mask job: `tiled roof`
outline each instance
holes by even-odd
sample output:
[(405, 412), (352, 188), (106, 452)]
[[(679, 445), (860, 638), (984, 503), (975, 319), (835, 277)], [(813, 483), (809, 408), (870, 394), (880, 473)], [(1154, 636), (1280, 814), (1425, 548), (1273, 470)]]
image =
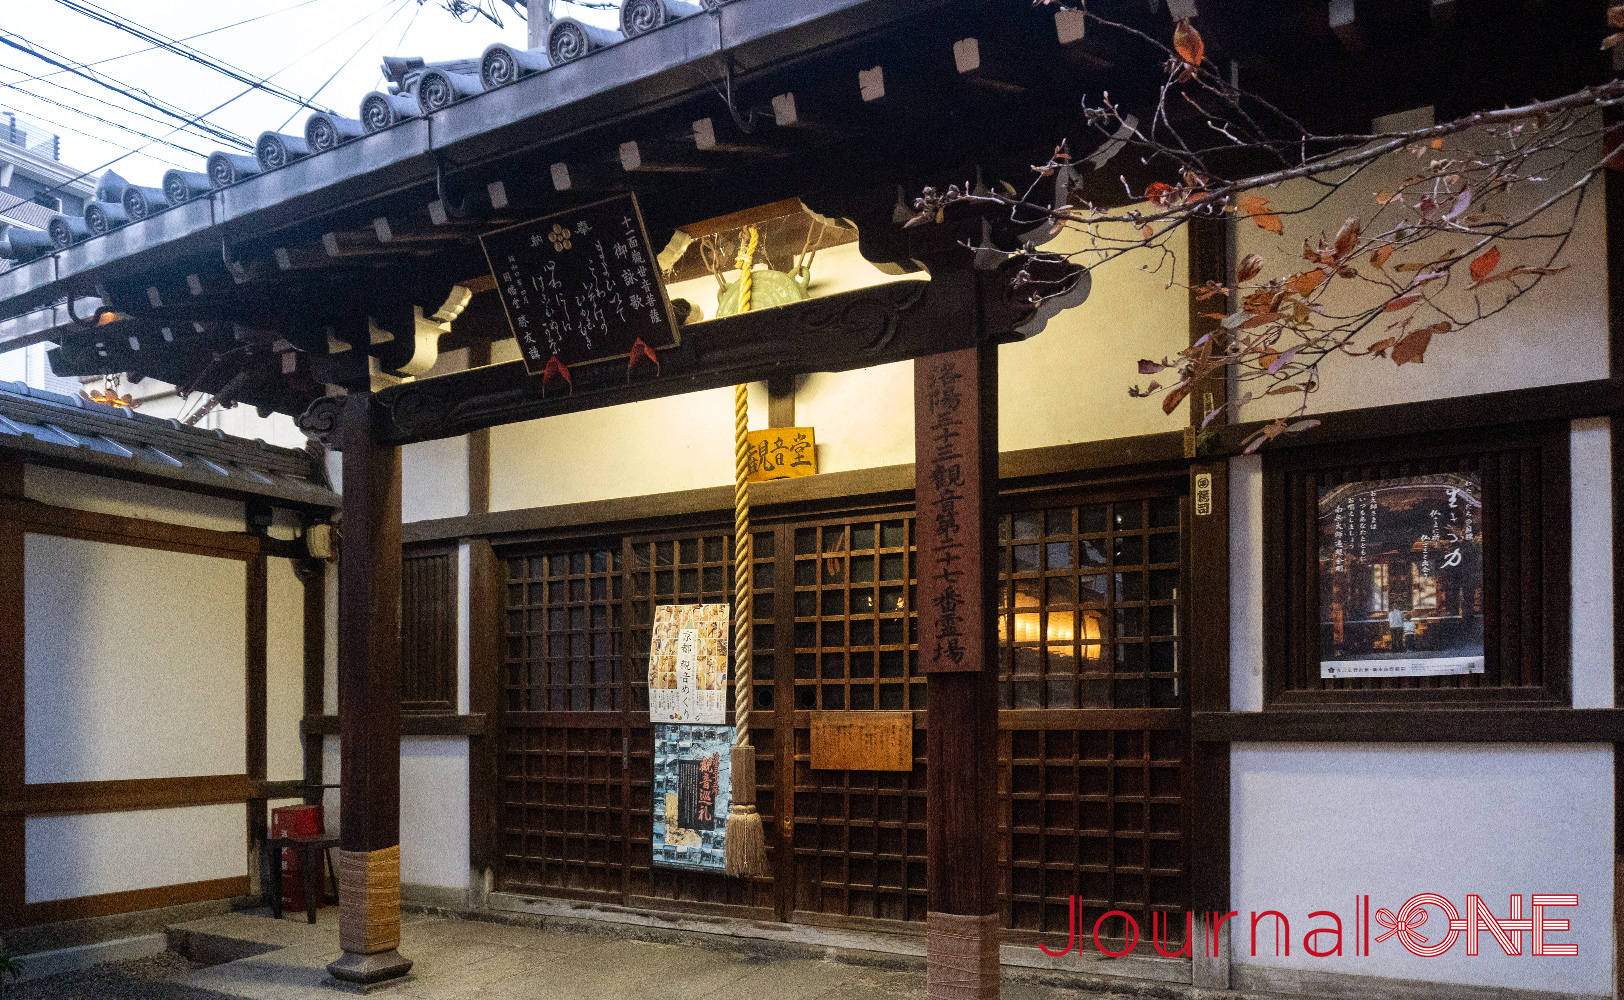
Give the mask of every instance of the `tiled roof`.
[(544, 45), (528, 50), (501, 43), (492, 44), (478, 57), (430, 63), (415, 57), (386, 57), (383, 61), (386, 89), (363, 96), (354, 119), (320, 112), (310, 115), (301, 134), (260, 133), (253, 156), (220, 150), (210, 155), (203, 171), (168, 170), (160, 188), (133, 186), (110, 170), (98, 182), (95, 198), (86, 202), (83, 222), (40, 209), (37, 222), (18, 217), (32, 228), (51, 231), (50, 247), (31, 242), (0, 243), (0, 256), (23, 262), (106, 233), (309, 156), (329, 152), (357, 138), (445, 110), (452, 105), (679, 21), (722, 6), (729, 0), (701, 0), (702, 6), (680, 0), (621, 0), (619, 30), (592, 26), (568, 17), (553, 20)]
[(18, 383), (0, 382), (0, 448), (24, 451), (55, 462), (106, 468), (147, 478), (175, 480), (180, 488), (190, 485), (267, 498), (304, 506), (337, 507), (340, 499), (327, 485), (324, 468), (305, 452), (227, 436), (223, 432), (192, 427), (75, 397), (47, 392)]

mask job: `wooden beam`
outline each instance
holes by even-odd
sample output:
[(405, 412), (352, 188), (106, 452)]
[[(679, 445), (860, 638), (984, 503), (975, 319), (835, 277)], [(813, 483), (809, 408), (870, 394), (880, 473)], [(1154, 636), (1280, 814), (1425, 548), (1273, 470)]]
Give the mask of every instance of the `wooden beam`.
[(795, 427), (795, 376), (788, 374), (770, 377), (767, 381), (768, 403), (768, 428)]
[[(400, 724), (402, 736), (479, 736), (488, 732), (487, 714), (483, 712), (461, 714), (441, 712), (437, 713), (403, 713)], [(303, 717), (300, 723), (300, 733), (317, 736), (340, 735), (342, 731), (341, 716), (323, 715), (319, 712)]]
[(345, 955), (327, 967), (336, 979), (365, 985), (405, 976), (412, 964), (400, 955), (399, 762), (401, 675), (401, 449), (373, 440), (374, 396), (358, 392), (347, 397), (339, 418), (343, 484), (343, 557), (340, 562), (339, 627), (339, 673), (342, 756), (340, 883), (340, 943)]
[(1272, 710), (1260, 712), (1196, 712), (1193, 716), (1194, 739), (1199, 743), (1262, 742), (1335, 742), (1358, 743), (1410, 742), (1489, 743), (1529, 742), (1542, 743), (1610, 743), (1624, 741), (1624, 709), (1574, 709), (1555, 705), (1486, 709), (1439, 708), (1316, 710)]
[[(1624, 378), (1601, 379), (1334, 412), (1321, 415), (1318, 428), (1280, 436), (1266, 450), (1273, 453), (1334, 443), (1428, 433), (1441, 434), (1464, 430), (1552, 420), (1568, 420), (1624, 412)], [(1242, 453), (1245, 439), (1266, 422), (1254, 421), (1222, 428), (1200, 451), (1203, 456)]]
[[(468, 433), (468, 515), (487, 514), (490, 509), (491, 470), (490, 465), (490, 428), (481, 428)], [(470, 343), (467, 349), (467, 369), (485, 367), (491, 364), (491, 343), (481, 340)]]
[[(326, 626), (326, 562), (312, 561), (312, 571), (304, 580), (303, 605), (303, 714), (307, 716), (323, 714), (325, 698)], [(324, 738), (302, 732), (303, 772), (306, 788), (305, 799), (308, 804), (319, 804), (323, 799), (324, 770)]]
[[(1192, 465), (1190, 499), (1186, 515), (1190, 575), (1184, 629), (1188, 638), (1189, 706), (1197, 711), (1228, 712), (1230, 705), (1229, 485), (1227, 460)], [(1184, 788), (1191, 906), (1196, 912), (1228, 912), (1230, 889), (1230, 754), (1228, 745), (1191, 741), (1188, 787)], [(1227, 965), (1197, 956), (1192, 971), (1198, 986), (1229, 988)]]
[(196, 902), (246, 897), (250, 890), (249, 878), (245, 875), (182, 884), (27, 904), (23, 911), (21, 924), (34, 925), (137, 912)]
[(20, 530), (197, 554), (249, 559), (262, 551), (261, 540), (252, 534), (226, 532), (129, 517), (52, 506), (28, 500), (11, 500), (0, 498), (0, 519), (17, 524)]
[(990, 509), (997, 496), (997, 346), (983, 345), (915, 360), (917, 610), (919, 665), (926, 672), (930, 723), (927, 729), (927, 992), (966, 998), (997, 998), (999, 990), (998, 868), (997, 549), (996, 517)]
[[(1006, 304), (1001, 291), (1009, 277), (1002, 271), (965, 270), (937, 272), (930, 282), (901, 281), (690, 326), (683, 331), (683, 344), (661, 352), (661, 371), (628, 379), (623, 366), (608, 364), (578, 366), (572, 373), (572, 392), (543, 395), (543, 380), (529, 375), (518, 361), (393, 386), (378, 392), (374, 429), (380, 444), (396, 445), (466, 433), (477, 428), (765, 379), (775, 374), (849, 370), (968, 346), (1018, 326), (1033, 311), (1027, 306)], [(968, 329), (962, 318), (979, 310), (986, 328), (984, 334)]]
[(467, 630), (469, 645), (469, 718), (478, 718), (482, 724), (477, 731), (469, 730), (469, 773), (470, 862), (474, 869), (495, 869), (500, 851), (498, 824), (500, 803), (498, 772), (500, 730), (482, 723), (497, 718), (503, 661), (503, 627), (507, 570), (486, 539), (469, 539), (469, 593)]
[[(12, 797), (25, 787), (25, 737), (24, 552), (24, 533), (21, 524), (11, 519), (0, 519), (0, 717), (10, 721), (0, 727), (0, 801)], [(0, 864), (0, 928), (19, 926), (23, 921), (26, 900), (24, 823), (22, 817), (0, 814), (0, 856), (11, 860)]]
[(180, 777), (29, 784), (0, 794), (0, 816), (13, 816), (126, 811), (243, 802), (258, 798), (275, 797), (290, 790), (296, 795), (299, 782), (271, 783), (244, 775), (213, 775)]

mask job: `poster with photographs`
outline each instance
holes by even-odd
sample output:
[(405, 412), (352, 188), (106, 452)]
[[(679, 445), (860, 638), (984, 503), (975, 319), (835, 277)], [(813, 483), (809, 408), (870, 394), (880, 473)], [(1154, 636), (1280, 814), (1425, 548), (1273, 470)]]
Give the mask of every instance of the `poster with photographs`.
[(1482, 539), (1482, 491), (1476, 473), (1450, 473), (1345, 484), (1319, 490), (1318, 515), (1322, 678), (1408, 677), (1476, 673), (1484, 671)]
[(725, 826), (731, 803), (730, 749), (734, 739), (734, 728), (725, 726), (658, 724), (654, 727), (653, 834), (653, 863), (658, 866), (702, 870), (725, 871)]
[(726, 722), (727, 674), (730, 643), (730, 606), (725, 604), (657, 606), (649, 660), (650, 720), (655, 723), (693, 723), (719, 725)]

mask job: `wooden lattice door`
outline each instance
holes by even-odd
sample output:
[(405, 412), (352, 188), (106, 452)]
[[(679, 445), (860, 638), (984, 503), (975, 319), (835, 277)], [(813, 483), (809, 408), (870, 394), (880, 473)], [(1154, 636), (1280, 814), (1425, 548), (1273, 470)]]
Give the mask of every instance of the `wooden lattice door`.
[[(778, 523), (757, 532), (753, 623), (758, 803), (767, 825), (773, 877), (747, 880), (652, 866), (653, 739), (647, 713), (647, 659), (654, 609), (661, 604), (730, 601), (732, 543), (724, 529), (634, 537), (511, 555), (502, 726), (501, 887), (507, 891), (805, 922), (923, 921), (925, 915), (927, 683), (917, 669), (912, 512), (901, 507), (850, 515)], [(1177, 915), (1188, 904), (1188, 714), (1183, 670), (1186, 501), (1176, 484), (1006, 496), (1001, 524), (1000, 697), (1002, 916), (1010, 941), (1036, 942), (1067, 934), (1070, 896), (1089, 927), (1107, 910), (1126, 910), (1148, 933), (1154, 914)], [(812, 711), (908, 710), (914, 716), (914, 762), (908, 772), (819, 771), (811, 767)], [(1182, 944), (1182, 923), (1174, 916), (1171, 947)], [(1122, 931), (1107, 920), (1104, 937)]]
[(499, 760), (499, 887), (505, 891), (622, 903), (626, 892), (628, 716), (623, 670), (623, 554), (619, 543), (560, 547), (510, 557)]

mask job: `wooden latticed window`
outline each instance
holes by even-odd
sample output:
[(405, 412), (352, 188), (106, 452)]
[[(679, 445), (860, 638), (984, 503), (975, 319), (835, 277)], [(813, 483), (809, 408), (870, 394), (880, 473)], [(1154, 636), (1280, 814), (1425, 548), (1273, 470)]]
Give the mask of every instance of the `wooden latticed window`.
[(925, 678), (917, 671), (912, 513), (897, 514), (797, 524), (783, 529), (793, 546), (793, 639), (795, 711), (794, 909), (831, 916), (921, 921), (925, 918), (925, 730), (915, 729), (913, 768), (908, 772), (814, 770), (811, 765), (809, 710), (916, 710), (925, 708)]
[[(1184, 734), (1179, 730), (1080, 730), (1054, 729), (1005, 731), (1009, 755), (1009, 823), (1007, 841), (1007, 928), (1064, 935), (1068, 929), (1068, 897), (1079, 896), (1078, 926), (1087, 929), (1108, 910), (1122, 910), (1131, 914), (1148, 937), (1154, 912), (1173, 925), (1161, 940), (1182, 942), (1185, 932), (1182, 914), (1188, 899), (1182, 789), (1187, 769)], [(1102, 937), (1122, 939), (1127, 925), (1115, 917), (1100, 928)]]
[(925, 689), (914, 646), (912, 518), (890, 518), (795, 527), (794, 534), (794, 651), (795, 709), (800, 710), (898, 710), (924, 707)]
[[(1098, 917), (1114, 909), (1132, 914), (1141, 927), (1145, 952), (1154, 915), (1169, 923), (1160, 940), (1176, 952), (1186, 935), (1181, 915), (1189, 901), (1184, 791), (1188, 783), (1187, 715), (1180, 673), (1184, 635), (1182, 527), (1186, 505), (1181, 483), (1118, 489), (1114, 494), (1079, 492), (1017, 497), (1000, 525), (1001, 560), (1000, 754), (1007, 769), (1000, 791), (1007, 812), (1001, 825), (1004, 924), (1014, 941), (1050, 940), (1070, 929), (1069, 897), (1078, 897), (1080, 933), (1089, 933)], [(1127, 924), (1114, 917), (1099, 928), (1103, 939), (1122, 941)]]
[(457, 640), (458, 612), (457, 551), (451, 550), (408, 551), (402, 559), (402, 621), (401, 625), (402, 711), (410, 713), (453, 713), (457, 711)]
[(510, 560), (507, 668), (505, 683), (506, 708), (510, 711), (620, 711), (622, 556), (618, 546), (600, 546), (548, 553)]
[(499, 882), (506, 891), (541, 892), (612, 902), (622, 901), (625, 857), (625, 741), (621, 668), (622, 599), (621, 550), (618, 544), (561, 547), (510, 558), (500, 770), (502, 800), (499, 831), (504, 853)]
[[(1568, 424), (1559, 423), (1480, 432), (1467, 437), (1402, 439), (1318, 449), (1290, 449), (1265, 458), (1264, 509), (1264, 612), (1266, 708), (1354, 704), (1529, 702), (1570, 704), (1571, 533)], [(1427, 483), (1435, 494), (1423, 506), (1371, 503), (1369, 496), (1389, 495)], [(1429, 676), (1418, 671), (1456, 650), (1477, 669)], [(1399, 662), (1393, 676), (1334, 676), (1352, 658), (1362, 669)], [(1367, 532), (1357, 500), (1380, 511), (1381, 522)]]
[(1005, 517), (1001, 523), (1002, 573), (1000, 707), (1017, 709), (1178, 707), (1179, 703), (1179, 662), (1180, 498), (1172, 496), (1021, 511)]
[[(646, 714), (648, 707), (648, 662), (655, 608), (664, 605), (691, 604), (732, 604), (733, 552), (731, 535), (715, 535), (651, 538), (635, 538), (627, 541), (627, 574), (629, 588), (628, 668), (631, 682), (633, 710)], [(729, 680), (732, 670), (730, 653)]]
[(622, 901), (625, 849), (624, 828), (623, 734), (620, 727), (510, 726), (506, 731), (503, 751), (501, 831), (504, 855), (500, 883), (505, 891), (561, 893), (613, 902)]

